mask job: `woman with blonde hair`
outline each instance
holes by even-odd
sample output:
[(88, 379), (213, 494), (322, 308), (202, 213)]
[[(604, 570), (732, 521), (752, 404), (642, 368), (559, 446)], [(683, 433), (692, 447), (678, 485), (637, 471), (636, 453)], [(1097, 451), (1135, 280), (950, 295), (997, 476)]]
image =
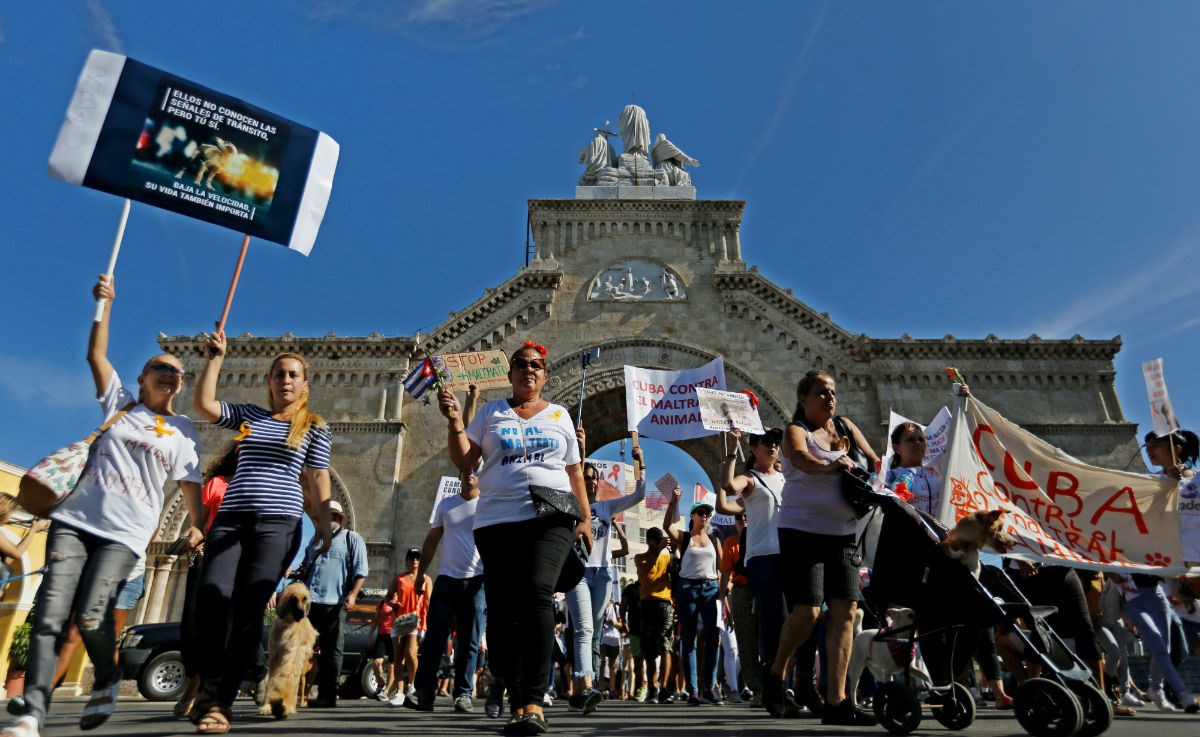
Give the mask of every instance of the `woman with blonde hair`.
[(304, 495), (299, 476), (305, 474), (320, 542), (315, 554), (325, 553), (331, 542), (330, 477), (328, 468), (332, 437), (322, 418), (309, 410), (308, 367), (303, 357), (291, 352), (277, 355), (267, 373), (268, 407), (217, 401), (215, 388), (227, 348), (225, 334), (220, 330), (207, 338), (208, 358), (197, 387), (193, 406), (199, 416), (219, 426), (239, 432), (238, 464), (207, 537), (197, 610), (198, 633), (204, 645), (201, 666), (201, 689), (189, 714), (202, 734), (221, 734), (230, 731), (231, 706), (260, 641), (263, 614), (270, 597), (300, 545)]
[[(49, 520), (34, 519), (19, 543), (12, 543), (6, 535), (0, 535), (0, 555), (7, 559), (17, 559), (21, 557), (32, 542), (34, 533), (45, 531), (50, 525)], [(7, 524), (17, 505), (16, 498), (5, 494), (0, 494), (0, 525)], [(4, 590), (0, 586), (0, 591)]]

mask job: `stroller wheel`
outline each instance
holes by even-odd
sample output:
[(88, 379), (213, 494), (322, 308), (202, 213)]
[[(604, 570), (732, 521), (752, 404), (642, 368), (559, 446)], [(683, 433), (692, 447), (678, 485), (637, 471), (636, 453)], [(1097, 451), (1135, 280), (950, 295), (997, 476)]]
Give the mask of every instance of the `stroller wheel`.
[(1083, 726), (1083, 710), (1079, 702), (1068, 688), (1048, 679), (1035, 678), (1026, 681), (1019, 687), (1014, 697), (1014, 712), (1019, 722), (1026, 732), (1035, 737), (1074, 737)]
[(971, 725), (975, 719), (976, 707), (972, 694), (966, 687), (958, 683), (952, 683), (949, 691), (938, 695), (935, 704), (931, 704), (933, 715), (937, 721), (949, 730), (961, 730)]
[(921, 719), (921, 706), (916, 694), (904, 685), (896, 682), (887, 682), (879, 685), (873, 697), (873, 710), (878, 721), (890, 734), (905, 735), (913, 731), (919, 726)]
[(1079, 701), (1084, 711), (1083, 724), (1076, 737), (1096, 737), (1108, 729), (1114, 718), (1112, 702), (1096, 687), (1087, 681), (1075, 680), (1069, 680), (1065, 683)]

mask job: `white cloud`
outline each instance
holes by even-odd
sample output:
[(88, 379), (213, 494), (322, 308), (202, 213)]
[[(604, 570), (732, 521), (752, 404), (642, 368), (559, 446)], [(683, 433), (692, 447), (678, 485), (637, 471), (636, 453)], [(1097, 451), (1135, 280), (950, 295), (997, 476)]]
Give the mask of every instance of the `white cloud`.
[(80, 362), (74, 362), (69, 366), (44, 360), (0, 354), (0, 392), (8, 395), (21, 404), (36, 405), (49, 409), (87, 407), (94, 406), (94, 389), (90, 375)]
[(776, 132), (788, 112), (803, 75), (811, 63), (816, 38), (828, 15), (830, 4), (824, 3), (820, 8), (814, 21), (790, 66), (782, 85), (780, 95), (773, 114), (750, 148), (750, 153), (735, 181), (734, 187), (735, 191), (771, 143)]
[(118, 32), (111, 14), (100, 0), (86, 0), (86, 7), (91, 20), (92, 30), (100, 39), (106, 50), (124, 54), (124, 44)]
[(1139, 248), (1138, 253), (1143, 265), (1134, 271), (1118, 271), (1113, 282), (1101, 286), (1073, 300), (1064, 310), (1041, 323), (1034, 332), (1045, 338), (1069, 337), (1094, 320), (1119, 313), (1120, 318), (1124, 321), (1155, 310), (1199, 290), (1200, 286), (1195, 280), (1179, 276), (1191, 273), (1196, 254), (1200, 249), (1200, 225), (1163, 248)]
[[(339, 17), (349, 15), (376, 25), (404, 31), (440, 29), (467, 36), (480, 37), (493, 34), (515, 19), (553, 4), (557, 0), (404, 0), (399, 2), (384, 0), (321, 0), (310, 5), (309, 15), (318, 21), (329, 21)], [(582, 25), (575, 35), (581, 36), (583, 29)]]

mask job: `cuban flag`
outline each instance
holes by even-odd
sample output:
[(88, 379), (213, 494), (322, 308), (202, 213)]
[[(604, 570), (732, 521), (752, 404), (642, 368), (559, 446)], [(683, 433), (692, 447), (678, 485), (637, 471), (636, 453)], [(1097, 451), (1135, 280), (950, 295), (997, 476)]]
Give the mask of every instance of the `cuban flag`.
[(420, 399), (429, 388), (437, 382), (437, 372), (431, 358), (425, 358), (404, 380), (405, 391), (415, 399)]

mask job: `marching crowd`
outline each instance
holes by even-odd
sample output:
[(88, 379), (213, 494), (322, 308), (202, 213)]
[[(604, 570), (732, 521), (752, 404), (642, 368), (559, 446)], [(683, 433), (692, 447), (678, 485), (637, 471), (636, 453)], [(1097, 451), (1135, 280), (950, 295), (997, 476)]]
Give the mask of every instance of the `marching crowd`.
[[(799, 380), (795, 413), (787, 427), (748, 436), (749, 459), (739, 468), (737, 452), (721, 460), (715, 504), (697, 500), (681, 521), (679, 488), (668, 498), (660, 525), (645, 530), (646, 550), (635, 555), (636, 580), (620, 580), (614, 562), (631, 552), (619, 516), (646, 498), (645, 457), (634, 443), (635, 493), (599, 500), (600, 473), (584, 460), (586, 439), (565, 408), (545, 400), (547, 348), (528, 341), (510, 357), (511, 396), (480, 405), (471, 391), (462, 405), (449, 389), (438, 390), (449, 460), (460, 471), (461, 493), (440, 500), (422, 546), (411, 548), (376, 609), (370, 655), (383, 702), (422, 711), (434, 711), (438, 696), (449, 697), (456, 712), (471, 713), (482, 696), (487, 717), (502, 718), (504, 734), (548, 732), (547, 706), (566, 696), (569, 712), (591, 715), (609, 698), (699, 706), (748, 701), (772, 717), (812, 717), (831, 725), (871, 725), (875, 719), (855, 703), (872, 696), (871, 676), (847, 683), (856, 632), (886, 625), (886, 614), (861, 605), (865, 570), (855, 514), (841, 494), (842, 471), (877, 468), (880, 460), (855, 422), (838, 414), (835, 378), (814, 370)], [(90, 335), (88, 358), (106, 424), (77, 487), (50, 515), (47, 567), (36, 606), (24, 698), (8, 705), (19, 716), (0, 736), (40, 736), (59, 669), (60, 649), (76, 631), (95, 667), (94, 685), (79, 725), (84, 730), (101, 726), (117, 706), (120, 676), (114, 661), (119, 588), (136, 577), (162, 513), (165, 483), (175, 480), (183, 491), (190, 522), (180, 546), (191, 557), (183, 625), (188, 686), (174, 711), (206, 735), (232, 729), (232, 707), (259, 646), (263, 617), (285, 575), (307, 583), (318, 647), (318, 693), (308, 706), (336, 707), (346, 611), (357, 602), (368, 573), (366, 547), (331, 494), (329, 467), (332, 436), (325, 421), (309, 409), (308, 365), (299, 354), (281, 353), (268, 367), (265, 405), (225, 403), (215, 395), (227, 341), (220, 330), (207, 338), (207, 362), (197, 381), (193, 409), (202, 419), (235, 433), (234, 444), (202, 475), (197, 428), (172, 405), (185, 380), (179, 359), (165, 353), (148, 360), (134, 385), (124, 385), (106, 357), (113, 284), (102, 276), (93, 293), (106, 304)], [(1178, 667), (1199, 642), (1194, 589), (1184, 582), (1139, 573), (1128, 577), (1011, 561), (1005, 564), (1029, 602), (1058, 607), (1050, 622), (1069, 642), (1121, 716), (1145, 705), (1195, 714), (1200, 707)], [(1038, 673), (1004, 625), (980, 630), (973, 666), (952, 674), (1000, 709), (1013, 708), (1007, 689)], [(934, 513), (941, 487), (922, 465), (927, 442), (921, 427), (908, 422), (895, 428), (887, 481), (917, 512)], [(1192, 484), (1200, 443), (1192, 432), (1145, 438), (1150, 462), (1181, 484)], [(1128, 663), (1134, 637), (1149, 657), (1149, 680), (1136, 684)], [(288, 568), (302, 548), (301, 518), (308, 514), (316, 527), (295, 571)], [(713, 527), (714, 513), (732, 516), (733, 526)], [(440, 553), (436, 579), (426, 572)]]

